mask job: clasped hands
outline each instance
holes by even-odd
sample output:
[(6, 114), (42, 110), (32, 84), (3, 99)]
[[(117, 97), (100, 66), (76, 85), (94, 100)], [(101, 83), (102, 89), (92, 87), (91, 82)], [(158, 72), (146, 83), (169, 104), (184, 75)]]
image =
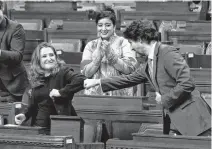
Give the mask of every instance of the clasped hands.
[(88, 79), (84, 80), (84, 88), (87, 89), (88, 89), (95, 86), (100, 85), (100, 79)]
[(110, 46), (110, 42), (106, 41), (107, 40), (102, 40), (100, 37), (97, 41), (97, 49), (101, 54), (102, 58), (105, 54), (106, 56), (107, 57), (110, 52), (110, 48), (111, 50)]

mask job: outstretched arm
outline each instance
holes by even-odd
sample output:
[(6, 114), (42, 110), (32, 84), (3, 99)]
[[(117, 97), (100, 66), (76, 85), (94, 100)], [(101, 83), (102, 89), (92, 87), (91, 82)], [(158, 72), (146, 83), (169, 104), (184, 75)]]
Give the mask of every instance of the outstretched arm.
[(102, 79), (88, 79), (84, 81), (84, 87), (88, 89), (89, 88), (97, 85), (101, 85), (103, 92), (111, 91), (126, 88), (131, 87), (139, 84), (146, 81), (146, 77), (141, 67), (136, 70), (136, 71), (131, 74), (127, 75), (116, 76), (108, 78)]
[(69, 68), (66, 70), (65, 71), (65, 76), (64, 76), (67, 83), (63, 89), (62, 87), (59, 91), (59, 92), (62, 98), (63, 97), (68, 97), (71, 93), (73, 94), (83, 89), (84, 89), (83, 82), (84, 84), (84, 80), (87, 78), (85, 76), (79, 73), (75, 73), (73, 69)]

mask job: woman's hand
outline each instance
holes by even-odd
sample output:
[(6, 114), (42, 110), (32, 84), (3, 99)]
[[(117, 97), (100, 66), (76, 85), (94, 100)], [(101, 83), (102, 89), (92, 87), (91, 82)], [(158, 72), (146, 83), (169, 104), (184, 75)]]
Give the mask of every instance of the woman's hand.
[(21, 125), (24, 120), (25, 122), (26, 116), (25, 115), (21, 113), (21, 114), (16, 115), (15, 118), (15, 122), (17, 125)]
[(61, 97), (61, 93), (60, 95), (59, 90), (55, 89), (52, 89), (50, 93), (49, 94), (50, 98), (54, 99), (54, 97)]
[(100, 84), (100, 79), (87, 79), (85, 80), (84, 81), (84, 88), (87, 89), (91, 88), (92, 87), (96, 86)]
[(101, 58), (103, 58), (105, 54), (104, 49), (103, 51), (102, 46), (103, 42), (101, 38), (100, 37), (97, 41), (97, 48), (98, 54), (99, 54)]
[(109, 42), (105, 40), (103, 40), (101, 46), (101, 48), (104, 52), (106, 54), (110, 52), (109, 49), (110, 51), (110, 42)]
[(98, 40), (97, 38), (97, 43), (96, 50), (94, 52), (96, 56), (94, 57), (96, 57), (98, 62), (102, 60), (101, 59), (104, 57), (104, 51), (102, 49), (102, 40), (100, 37)]

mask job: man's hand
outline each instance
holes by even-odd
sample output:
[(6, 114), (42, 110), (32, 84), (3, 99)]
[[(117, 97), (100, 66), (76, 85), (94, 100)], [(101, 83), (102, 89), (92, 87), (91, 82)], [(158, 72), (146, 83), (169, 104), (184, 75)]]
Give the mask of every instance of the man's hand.
[(161, 101), (161, 97), (160, 93), (156, 92), (156, 98), (155, 99), (158, 104), (159, 104), (163, 103)]
[(54, 99), (54, 97), (61, 97), (61, 93), (60, 95), (59, 90), (55, 89), (52, 89), (50, 93), (49, 94), (50, 98)]
[(100, 85), (100, 79), (87, 79), (85, 80), (84, 81), (84, 88), (88, 89), (95, 86)]

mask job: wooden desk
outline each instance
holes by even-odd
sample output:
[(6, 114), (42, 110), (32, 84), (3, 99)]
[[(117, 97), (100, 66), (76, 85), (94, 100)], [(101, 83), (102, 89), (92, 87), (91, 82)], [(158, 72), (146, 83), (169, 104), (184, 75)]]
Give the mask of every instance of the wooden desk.
[(0, 126), (0, 133), (13, 134), (18, 134), (23, 135), (27, 134), (34, 135), (44, 134), (48, 133), (49, 134), (47, 131), (47, 129), (40, 127), (36, 127), (20, 126)]
[(73, 105), (78, 115), (78, 116), (82, 117), (85, 122), (88, 121), (91, 123), (95, 124), (99, 121), (103, 122), (105, 125), (109, 138), (132, 139), (131, 133), (136, 132), (137, 132), (140, 127), (141, 123), (151, 123), (153, 124), (158, 123), (162, 123), (162, 111), (160, 110), (142, 110), (145, 108), (141, 105), (143, 104), (143, 99), (145, 102), (145, 97), (129, 97), (107, 96), (93, 96), (79, 95), (75, 95), (73, 101)]
[(124, 149), (149, 149), (159, 149), (157, 148), (164, 149), (171, 149), (175, 148), (180, 149), (209, 149), (211, 148), (210, 145), (211, 140), (210, 137), (205, 137), (185, 136), (178, 136), (158, 135), (149, 135), (133, 134), (133, 140), (125, 140), (109, 139), (106, 144), (106, 148), (109, 149), (119, 148)]
[(56, 115), (52, 115), (50, 116), (51, 122), (51, 135), (56, 136), (67, 136), (71, 135), (73, 136), (75, 141), (78, 142), (83, 142), (84, 124), (84, 122), (80, 117), (76, 116), (72, 116)]
[(75, 149), (75, 147), (74, 140), (72, 136), (53, 136), (35, 135), (27, 135), (27, 134), (20, 136), (20, 134), (10, 134), (0, 133), (0, 148), (3, 149)]
[(101, 142), (98, 142), (94, 143), (76, 143), (75, 145), (75, 149), (105, 149), (104, 145), (105, 144)]
[(143, 142), (142, 143), (144, 146), (148, 144), (153, 147), (153, 146), (157, 146), (156, 145), (161, 148), (174, 148), (176, 147), (180, 149), (182, 148), (183, 149), (187, 148), (190, 149), (195, 149), (199, 148), (209, 149), (210, 147), (211, 138), (210, 137), (196, 136), (184, 136), (176, 135), (178, 136), (162, 135), (144, 134), (134, 133), (133, 136), (133, 141), (139, 142)]

